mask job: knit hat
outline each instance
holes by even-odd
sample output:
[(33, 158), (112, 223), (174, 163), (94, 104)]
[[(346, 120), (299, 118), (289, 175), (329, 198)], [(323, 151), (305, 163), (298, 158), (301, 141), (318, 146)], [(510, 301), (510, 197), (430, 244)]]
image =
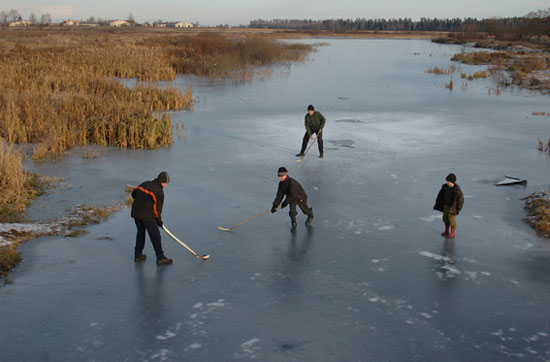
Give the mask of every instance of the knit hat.
[(170, 178), (167, 172), (164, 171), (158, 174), (157, 179), (160, 183), (168, 183), (170, 182)]
[(284, 167), (280, 167), (278, 170), (278, 177), (282, 177), (283, 176), (288, 175), (288, 172), (286, 168)]
[(313, 105), (309, 105), (307, 109), (309, 111), (314, 111), (315, 109)]
[(453, 173), (451, 173), (446, 177), (446, 181), (453, 182), (451, 183), (456, 183), (456, 179), (457, 179), (456, 175)]

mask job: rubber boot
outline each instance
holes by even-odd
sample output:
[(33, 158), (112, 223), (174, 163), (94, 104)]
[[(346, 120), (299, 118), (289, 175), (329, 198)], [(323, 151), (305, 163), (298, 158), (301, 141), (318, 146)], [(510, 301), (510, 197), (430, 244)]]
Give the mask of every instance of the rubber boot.
[(137, 262), (145, 261), (147, 257), (145, 254), (140, 254), (142, 255), (136, 256), (135, 257), (134, 261)]
[(291, 225), (291, 232), (296, 232), (297, 223), (296, 222), (292, 222)]
[(162, 256), (157, 258), (157, 265), (165, 265), (172, 264), (173, 262), (173, 260), (169, 258), (165, 257), (167, 256), (162, 255)]
[(453, 238), (455, 237), (455, 233), (456, 229), (452, 228), (451, 229), (451, 230), (448, 236), (449, 238)]
[(324, 158), (324, 154), (322, 153), (320, 153), (319, 158)]
[(445, 225), (445, 229), (444, 232), (441, 233), (442, 236), (446, 236), (449, 235), (449, 225)]
[(301, 152), (295, 155), (298, 157), (302, 157), (305, 156), (304, 152)]

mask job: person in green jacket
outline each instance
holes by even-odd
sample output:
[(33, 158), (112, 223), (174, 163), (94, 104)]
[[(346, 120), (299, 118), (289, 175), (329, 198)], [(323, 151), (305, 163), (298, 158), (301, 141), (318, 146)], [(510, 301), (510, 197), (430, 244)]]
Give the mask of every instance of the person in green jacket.
[(313, 140), (313, 134), (317, 134), (317, 138), (319, 153), (319, 158), (323, 158), (323, 146), (322, 131), (324, 127), (326, 122), (325, 118), (320, 112), (316, 111), (313, 105), (309, 105), (307, 109), (309, 111), (305, 116), (305, 123), (306, 133), (304, 134), (301, 151), (295, 156), (302, 157), (305, 155), (305, 151), (309, 140)]

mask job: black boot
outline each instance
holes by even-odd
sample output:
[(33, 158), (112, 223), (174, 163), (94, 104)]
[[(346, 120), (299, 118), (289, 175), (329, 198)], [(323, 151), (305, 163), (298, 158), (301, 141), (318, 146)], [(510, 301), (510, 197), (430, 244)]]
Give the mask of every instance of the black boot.
[(165, 265), (172, 264), (173, 260), (166, 257), (167, 256), (162, 255), (161, 257), (157, 257), (157, 265)]
[(296, 222), (292, 222), (291, 225), (291, 232), (296, 232), (297, 223)]
[(319, 158), (324, 158), (324, 154), (322, 153), (320, 153)]
[(301, 152), (295, 155), (298, 157), (302, 157), (305, 156), (304, 152)]
[(147, 257), (145, 254), (140, 254), (142, 255), (136, 256), (135, 257), (134, 261), (137, 262), (145, 261)]

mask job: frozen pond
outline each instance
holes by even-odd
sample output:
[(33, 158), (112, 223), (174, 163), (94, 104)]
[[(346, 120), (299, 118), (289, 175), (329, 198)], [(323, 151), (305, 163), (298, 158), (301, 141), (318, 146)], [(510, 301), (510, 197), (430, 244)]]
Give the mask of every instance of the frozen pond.
[[(269, 79), (243, 84), (183, 77), (174, 82), (182, 87), (189, 82), (200, 101), (193, 113), (174, 113), (174, 121), (185, 125), (184, 135), (169, 148), (156, 151), (103, 150), (100, 159), (85, 160), (78, 156), (31, 166), (44, 174), (66, 177), (71, 187), (45, 197), (31, 211), (32, 217), (55, 216), (74, 203), (99, 203), (122, 200), (124, 186), (153, 178), (163, 169), (173, 178), (167, 189), (163, 222), (199, 254), (212, 254), (207, 262), (196, 259), (163, 234), (165, 253), (175, 261), (172, 266), (156, 267), (151, 243), (146, 241), (147, 262), (133, 264), (135, 226), (126, 208), (77, 239), (50, 237), (33, 240), (20, 247), (24, 260), (12, 275), (14, 283), (0, 289), (0, 348), (2, 361), (454, 361), (550, 361), (550, 241), (540, 237), (525, 223), (522, 197), (548, 186), (550, 159), (536, 149), (536, 140), (550, 138), (550, 117), (533, 117), (531, 111), (548, 111), (548, 96), (505, 88), (500, 96), (487, 94), (494, 85), (489, 79), (472, 81), (462, 90), (459, 73), (454, 75), (455, 89), (451, 92), (443, 86), (451, 77), (424, 73), (430, 66), (449, 68), (451, 58), (461, 47), (433, 44), (427, 41), (336, 39), (312, 55), (310, 61), (277, 72)], [(298, 233), (292, 234), (287, 210), (261, 217), (227, 234), (216, 226), (230, 226), (271, 207), (277, 186), (276, 169), (283, 165), (304, 186), (316, 215), (312, 228), (304, 227), (305, 216), (298, 215)], [(454, 242), (440, 236), (443, 226), (439, 214), (431, 209), (446, 174), (455, 172), (466, 197)], [(295, 162), (303, 131), (303, 117), (310, 102), (327, 117), (324, 160), (318, 159), (315, 146), (302, 163)], [(528, 179), (527, 186), (496, 187), (491, 184), (506, 174)], [(462, 72), (471, 74), (480, 68), (461, 66)]]

